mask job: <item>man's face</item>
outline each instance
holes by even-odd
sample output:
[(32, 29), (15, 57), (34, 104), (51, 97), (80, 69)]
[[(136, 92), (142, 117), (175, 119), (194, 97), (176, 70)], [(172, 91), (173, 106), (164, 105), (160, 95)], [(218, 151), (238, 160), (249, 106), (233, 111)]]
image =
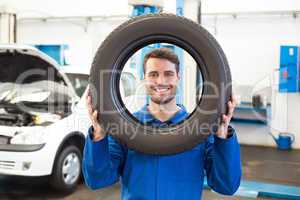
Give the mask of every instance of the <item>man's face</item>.
[(152, 101), (158, 104), (165, 104), (169, 102), (175, 98), (176, 94), (177, 85), (179, 81), (180, 78), (177, 72), (176, 73), (176, 68), (175, 64), (166, 59), (153, 58), (149, 58), (146, 63), (145, 66), (145, 72), (146, 90)]

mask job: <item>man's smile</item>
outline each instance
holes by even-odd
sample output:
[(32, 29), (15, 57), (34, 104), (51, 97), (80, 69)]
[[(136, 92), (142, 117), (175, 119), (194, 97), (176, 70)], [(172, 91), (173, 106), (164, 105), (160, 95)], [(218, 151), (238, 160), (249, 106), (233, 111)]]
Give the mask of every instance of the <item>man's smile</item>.
[(169, 91), (171, 87), (169, 86), (158, 86), (151, 88), (157, 93), (165, 93)]

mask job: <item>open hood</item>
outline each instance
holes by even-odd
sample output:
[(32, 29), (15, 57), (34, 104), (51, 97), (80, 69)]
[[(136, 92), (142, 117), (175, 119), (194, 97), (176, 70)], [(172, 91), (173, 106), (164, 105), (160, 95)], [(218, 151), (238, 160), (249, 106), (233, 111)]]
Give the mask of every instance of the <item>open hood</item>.
[(40, 82), (43, 88), (46, 80), (49, 84), (49, 90), (51, 87), (53, 91), (53, 85), (61, 86), (57, 88), (60, 88), (64, 86), (68, 88), (68, 92), (75, 101), (79, 99), (75, 92), (70, 81), (64, 73), (59, 70), (59, 66), (53, 59), (42, 52), (33, 47), (24, 45), (0, 45), (0, 83), (5, 84), (7, 88), (9, 84), (18, 85), (27, 85)]
[(0, 82), (11, 82), (15, 83), (19, 82), (26, 83), (30, 83), (35, 81), (50, 80), (57, 82), (64, 82), (65, 86), (66, 85), (72, 86), (70, 82), (64, 73), (59, 70), (59, 66), (53, 59), (42, 52), (33, 47), (24, 45), (0, 45)]
[(21, 125), (32, 124), (32, 119), (41, 114), (50, 113), (64, 117), (68, 115), (74, 102), (80, 101), (69, 79), (58, 69), (59, 67), (53, 59), (33, 47), (28, 46), (10, 45), (0, 45), (0, 125), (15, 125), (17, 124)]

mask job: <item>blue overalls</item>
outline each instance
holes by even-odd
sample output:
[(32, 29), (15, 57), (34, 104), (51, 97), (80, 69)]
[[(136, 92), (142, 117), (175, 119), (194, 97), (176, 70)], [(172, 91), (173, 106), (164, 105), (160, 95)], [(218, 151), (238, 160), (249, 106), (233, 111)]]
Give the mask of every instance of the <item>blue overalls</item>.
[[(117, 142), (109, 135), (100, 141), (94, 142), (92, 139), (92, 127), (89, 128), (89, 133), (85, 145), (82, 165), (83, 173), (86, 185), (92, 189), (99, 189), (113, 184), (121, 180), (122, 200), (197, 200), (201, 199), (204, 178), (206, 173), (208, 185), (215, 191), (227, 195), (232, 195), (239, 188), (241, 177), (241, 170), (240, 149), (234, 129), (230, 125), (229, 130), (229, 135), (227, 139), (223, 139), (211, 134), (205, 142), (198, 145), (192, 149), (175, 155), (152, 155), (144, 154), (128, 149)], [(150, 123), (154, 125), (164, 125), (164, 123), (154, 118), (148, 111), (145, 105), (141, 110), (133, 115), (144, 123)], [(167, 123), (175, 124), (188, 116), (186, 109), (183, 106)]]

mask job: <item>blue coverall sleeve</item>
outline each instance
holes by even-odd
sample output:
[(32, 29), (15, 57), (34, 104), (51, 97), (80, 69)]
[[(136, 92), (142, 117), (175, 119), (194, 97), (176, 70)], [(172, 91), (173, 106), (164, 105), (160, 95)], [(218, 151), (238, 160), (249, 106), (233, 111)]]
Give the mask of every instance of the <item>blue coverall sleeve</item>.
[(207, 182), (210, 187), (215, 191), (222, 194), (227, 195), (232, 195), (236, 192), (239, 187), (241, 178), (242, 171), (241, 166), (240, 151), (240, 147), (238, 143), (236, 134), (234, 129), (229, 125), (229, 138), (225, 139), (220, 138), (215, 135), (213, 135), (207, 140), (206, 145), (205, 167), (207, 178)]
[(91, 136), (93, 130), (92, 126), (88, 129), (88, 134), (87, 136), (83, 153), (82, 169), (85, 182), (88, 187), (92, 189), (97, 189), (105, 187), (111, 185), (115, 183), (119, 180), (120, 175), (122, 171), (125, 158), (125, 149), (110, 136), (107, 136), (101, 140), (96, 142), (93, 141)]

